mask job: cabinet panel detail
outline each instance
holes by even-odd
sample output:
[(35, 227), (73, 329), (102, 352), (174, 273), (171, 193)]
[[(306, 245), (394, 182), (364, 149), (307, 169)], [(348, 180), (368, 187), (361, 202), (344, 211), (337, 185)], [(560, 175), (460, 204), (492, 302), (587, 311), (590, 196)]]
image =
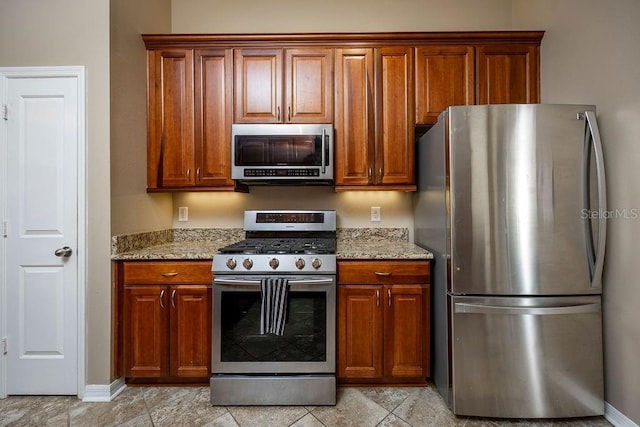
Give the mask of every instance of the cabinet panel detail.
[(473, 46), (424, 46), (416, 49), (416, 123), (423, 124), (435, 124), (440, 113), (450, 106), (457, 105), (473, 105), (475, 101), (475, 58)]
[(478, 104), (527, 103), (539, 103), (539, 92), (538, 47), (526, 45), (510, 45), (506, 46), (478, 46)]

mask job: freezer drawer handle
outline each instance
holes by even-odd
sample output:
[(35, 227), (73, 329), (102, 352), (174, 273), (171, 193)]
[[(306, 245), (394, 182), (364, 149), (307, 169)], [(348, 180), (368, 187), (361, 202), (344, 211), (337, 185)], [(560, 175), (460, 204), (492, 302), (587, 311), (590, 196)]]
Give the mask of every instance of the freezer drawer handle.
[(568, 314), (591, 313), (596, 313), (601, 311), (601, 303), (591, 303), (562, 306), (540, 307), (516, 307), (500, 306), (465, 303), (455, 303), (455, 313), (485, 314), (490, 314), (539, 315), (555, 315)]

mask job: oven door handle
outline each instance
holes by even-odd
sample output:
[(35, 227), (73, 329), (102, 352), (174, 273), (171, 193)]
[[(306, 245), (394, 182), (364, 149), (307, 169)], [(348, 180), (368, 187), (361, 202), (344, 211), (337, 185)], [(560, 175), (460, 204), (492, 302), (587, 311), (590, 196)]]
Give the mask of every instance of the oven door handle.
[[(219, 285), (244, 286), (259, 286), (262, 282), (259, 280), (231, 279), (214, 278), (213, 283)], [(289, 280), (288, 284), (293, 286), (302, 285), (319, 285), (334, 284), (334, 278), (323, 278), (321, 279), (309, 279)]]

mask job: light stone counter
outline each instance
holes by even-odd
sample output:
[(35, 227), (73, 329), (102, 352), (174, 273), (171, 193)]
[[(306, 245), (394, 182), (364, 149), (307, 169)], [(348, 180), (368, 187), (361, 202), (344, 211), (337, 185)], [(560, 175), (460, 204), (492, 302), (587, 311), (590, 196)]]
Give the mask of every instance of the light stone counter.
[[(218, 251), (218, 249), (243, 239), (245, 234), (242, 229), (172, 229), (112, 237), (112, 260), (211, 260)], [(408, 241), (408, 230), (403, 228), (353, 228), (351, 229), (338, 229), (337, 234), (337, 259), (433, 259), (433, 254)]]

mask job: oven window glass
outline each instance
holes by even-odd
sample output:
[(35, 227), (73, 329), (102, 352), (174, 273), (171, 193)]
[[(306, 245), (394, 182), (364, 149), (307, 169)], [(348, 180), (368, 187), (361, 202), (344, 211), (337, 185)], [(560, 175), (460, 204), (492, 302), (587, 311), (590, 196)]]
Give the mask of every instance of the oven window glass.
[(291, 362), (326, 361), (326, 292), (289, 292), (288, 311), (283, 335), (260, 334), (260, 316), (261, 294), (257, 292), (223, 292), (221, 302), (221, 362)]
[(321, 166), (321, 136), (315, 136), (297, 135), (295, 136), (236, 136), (235, 163), (238, 166)]

